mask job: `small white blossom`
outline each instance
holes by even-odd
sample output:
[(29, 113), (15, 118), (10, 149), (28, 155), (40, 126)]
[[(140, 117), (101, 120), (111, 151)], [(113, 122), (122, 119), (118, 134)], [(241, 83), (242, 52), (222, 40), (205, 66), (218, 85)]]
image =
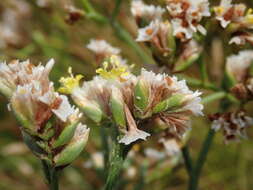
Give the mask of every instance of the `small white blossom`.
[(146, 5), (142, 0), (133, 0), (131, 4), (131, 13), (132, 13), (134, 17), (139, 18), (149, 19), (150, 20), (161, 19), (162, 16), (165, 11), (165, 9), (164, 9), (159, 6), (150, 5)]
[(120, 49), (114, 47), (109, 44), (104, 40), (99, 40), (91, 39), (89, 43), (86, 47), (90, 50), (94, 52), (95, 54), (99, 55), (103, 55), (107, 56), (116, 55), (120, 53)]
[(246, 115), (245, 112), (241, 111), (236, 111), (238, 112), (230, 112), (222, 114), (216, 114), (210, 118), (212, 122), (211, 128), (216, 131), (222, 130), (225, 140), (225, 142), (226, 144), (232, 141), (239, 141), (241, 137), (242, 138), (246, 138), (247, 137), (246, 133), (246, 129), (251, 126), (253, 125), (253, 118)]

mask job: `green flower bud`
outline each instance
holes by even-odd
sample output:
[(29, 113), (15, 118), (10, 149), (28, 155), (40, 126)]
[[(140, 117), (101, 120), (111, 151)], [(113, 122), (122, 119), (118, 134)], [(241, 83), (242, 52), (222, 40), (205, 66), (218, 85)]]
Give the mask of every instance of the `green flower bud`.
[(112, 114), (115, 121), (117, 125), (122, 126), (126, 126), (126, 123), (124, 109), (124, 103), (122, 95), (119, 89), (115, 88), (113, 88), (110, 102)]
[(149, 96), (150, 90), (148, 85), (145, 81), (145, 80), (140, 79), (136, 85), (134, 91), (134, 105), (141, 111), (145, 111), (146, 107), (148, 106), (149, 100)]
[(175, 108), (179, 106), (183, 103), (185, 99), (183, 94), (175, 94), (173, 95), (167, 99), (159, 103), (154, 107), (153, 112), (153, 113), (157, 113), (161, 112), (166, 111), (169, 109)]
[(69, 124), (71, 125), (66, 126), (58, 137), (54, 142), (53, 144), (53, 148), (57, 148), (58, 147), (64, 145), (69, 142), (74, 135), (78, 123), (76, 122), (74, 123)]
[(79, 105), (80, 109), (84, 112), (85, 115), (95, 122), (98, 123), (102, 120), (103, 114), (103, 113), (98, 104), (94, 102), (88, 102), (88, 101), (84, 104)]
[(76, 131), (74, 136), (68, 145), (66, 145), (62, 151), (54, 157), (54, 162), (56, 167), (67, 165), (74, 161), (82, 151), (85, 146), (88, 139), (89, 133), (89, 129), (87, 129), (85, 125), (79, 124), (77, 127)]

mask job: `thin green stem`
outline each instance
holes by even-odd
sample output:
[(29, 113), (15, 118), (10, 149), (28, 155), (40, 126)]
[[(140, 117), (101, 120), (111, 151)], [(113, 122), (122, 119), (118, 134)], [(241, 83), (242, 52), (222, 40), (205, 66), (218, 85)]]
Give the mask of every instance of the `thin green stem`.
[(201, 152), (200, 152), (197, 160), (196, 165), (193, 170), (190, 177), (191, 178), (190, 181), (189, 185), (188, 190), (196, 190), (198, 189), (198, 185), (199, 177), (201, 173), (201, 171), (206, 160), (207, 155), (211, 146), (213, 139), (215, 135), (215, 131), (211, 129), (210, 129), (204, 142), (202, 146)]
[(46, 161), (42, 160), (43, 171), (48, 184), (49, 190), (57, 190), (59, 189), (58, 178), (58, 174), (57, 169), (53, 167), (49, 164)]
[(190, 155), (189, 150), (187, 146), (184, 146), (182, 149), (182, 153), (184, 160), (187, 172), (190, 177), (193, 169), (192, 162)]
[(206, 104), (216, 100), (221, 99), (225, 97), (226, 97), (227, 93), (226, 95), (226, 92), (217, 92), (215, 93), (214, 93), (203, 98), (202, 100), (202, 104)]

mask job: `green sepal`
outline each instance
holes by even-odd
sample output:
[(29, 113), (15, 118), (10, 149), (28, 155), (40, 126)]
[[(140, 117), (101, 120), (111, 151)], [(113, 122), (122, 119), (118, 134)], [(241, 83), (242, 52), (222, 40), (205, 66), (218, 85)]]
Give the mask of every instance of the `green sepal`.
[(122, 126), (126, 126), (126, 123), (124, 110), (124, 106), (123, 102), (120, 102), (120, 100), (116, 98), (118, 97), (112, 96), (110, 101), (111, 109), (113, 117), (113, 118), (117, 125)]
[(103, 112), (102, 111), (99, 107), (98, 105), (93, 105), (93, 103), (86, 103), (86, 105), (82, 106), (80, 106), (80, 109), (83, 111), (85, 115), (95, 122), (98, 123), (102, 120), (103, 116)]
[(64, 147), (62, 151), (54, 157), (54, 162), (56, 167), (63, 166), (70, 164), (72, 162), (77, 158), (84, 148), (88, 139), (89, 132), (86, 132), (82, 138), (77, 139), (73, 138), (71, 142), (65, 147)]
[(55, 133), (55, 129), (53, 127), (51, 122), (49, 121), (46, 125), (43, 131), (43, 133), (38, 137), (42, 138), (42, 139), (47, 141), (48, 140), (53, 137), (53, 136)]
[(66, 126), (65, 127), (61, 133), (58, 137), (54, 142), (52, 146), (54, 147), (52, 148), (56, 148), (58, 147), (66, 144), (70, 141), (74, 134), (77, 126), (78, 122), (75, 122), (71, 124)]
[(134, 102), (135, 108), (136, 106), (139, 110), (144, 111), (148, 105), (149, 101), (148, 102), (149, 98), (149, 88), (145, 83), (143, 80), (139, 80), (136, 85), (134, 89)]
[(28, 147), (35, 155), (40, 156), (41, 154), (45, 154), (46, 152), (39, 146), (38, 145), (36, 141), (31, 135), (26, 132), (22, 130), (21, 131), (23, 138), (24, 142)]
[(161, 112), (166, 111), (169, 109), (177, 107), (181, 105), (182, 105), (182, 104), (184, 100), (184, 95), (182, 94), (175, 94), (173, 95), (167, 99), (159, 103), (154, 107), (153, 112), (153, 113), (157, 113)]

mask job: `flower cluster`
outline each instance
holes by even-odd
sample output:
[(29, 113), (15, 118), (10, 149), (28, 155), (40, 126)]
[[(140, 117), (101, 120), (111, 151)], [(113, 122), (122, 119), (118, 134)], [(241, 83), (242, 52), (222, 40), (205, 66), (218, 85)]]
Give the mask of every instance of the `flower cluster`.
[(253, 84), (252, 71), (253, 51), (251, 50), (245, 50), (238, 53), (240, 54), (237, 55), (232, 55), (227, 58), (226, 66), (226, 70), (231, 83), (232, 90), (238, 98), (247, 99), (251, 98), (253, 93)]
[(209, 9), (209, 4), (208, 0), (179, 0), (181, 1), (175, 0), (167, 0), (167, 10), (168, 10), (171, 17), (171, 21), (173, 26), (173, 34), (178, 38), (182, 40), (192, 39), (194, 33), (198, 32), (198, 31), (204, 35), (206, 34), (206, 30), (205, 29), (200, 23), (203, 17), (208, 17), (211, 15)]
[(232, 0), (222, 0), (219, 6), (214, 7), (215, 15), (216, 13), (216, 18), (220, 23), (223, 28), (230, 26), (230, 27), (233, 33), (234, 31), (234, 36), (230, 41), (230, 43), (234, 43), (238, 45), (242, 45), (246, 42), (248, 42), (253, 43), (252, 38), (252, 34), (247, 31), (244, 30), (248, 29), (252, 29), (253, 27), (253, 19), (252, 8), (247, 11), (246, 10), (246, 5), (241, 3), (237, 4), (232, 4)]
[(212, 122), (212, 129), (216, 131), (221, 130), (222, 130), (225, 139), (225, 143), (228, 143), (232, 141), (239, 141), (241, 137), (242, 138), (246, 138), (247, 137), (246, 133), (246, 129), (251, 126), (253, 125), (253, 118), (248, 116), (246, 116), (244, 111), (239, 111), (235, 112), (229, 112), (222, 114), (216, 114), (210, 117), (210, 119)]
[[(180, 81), (175, 77), (171, 77), (165, 74), (158, 74), (142, 69), (139, 76), (132, 75), (126, 68), (121, 66), (116, 56), (112, 56), (106, 63), (106, 68), (101, 68), (96, 71), (101, 75), (93, 77), (92, 81), (84, 82), (81, 87), (78, 85), (79, 77), (71, 75), (70, 77), (61, 79), (62, 87), (59, 89), (69, 93), (75, 102), (83, 111), (86, 116), (98, 124), (103, 123), (110, 123), (118, 128), (121, 133), (119, 142), (127, 145), (141, 139), (145, 140), (149, 135), (161, 130), (171, 134), (180, 139), (190, 127), (190, 115), (201, 115), (203, 107), (200, 103), (199, 91), (194, 92), (188, 89), (184, 80)], [(151, 128), (146, 124), (147, 120), (154, 124)], [(73, 81), (76, 86), (69, 85), (69, 81)], [(110, 70), (106, 69), (112, 65)]]
[(53, 82), (50, 81), (48, 76), (54, 64), (54, 60), (50, 60), (45, 67), (41, 65), (35, 66), (28, 61), (22, 62), (15, 60), (8, 64), (4, 63), (0, 63), (0, 92), (4, 94), (10, 101), (9, 109), (13, 111), (17, 119), (21, 125), (21, 130), (25, 141), (31, 150), (39, 157), (48, 161), (55, 166), (62, 166), (70, 164), (79, 154), (83, 149), (88, 139), (89, 131), (86, 126), (79, 122), (81, 115), (79, 110), (70, 105), (66, 96), (65, 95), (61, 95), (54, 91)]

